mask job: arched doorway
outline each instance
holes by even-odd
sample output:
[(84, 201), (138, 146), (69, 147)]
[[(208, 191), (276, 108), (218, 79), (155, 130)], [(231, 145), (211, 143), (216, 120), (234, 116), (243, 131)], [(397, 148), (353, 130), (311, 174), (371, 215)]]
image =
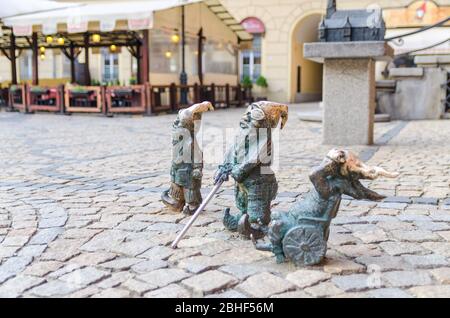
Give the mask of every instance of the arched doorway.
[(303, 56), (303, 47), (304, 43), (314, 42), (318, 42), (318, 27), (322, 17), (320, 14), (311, 14), (300, 20), (295, 27), (292, 33), (291, 46), (291, 59), (291, 95), (291, 102), (304, 102), (321, 101), (322, 95), (322, 87), (323, 65), (306, 59)]

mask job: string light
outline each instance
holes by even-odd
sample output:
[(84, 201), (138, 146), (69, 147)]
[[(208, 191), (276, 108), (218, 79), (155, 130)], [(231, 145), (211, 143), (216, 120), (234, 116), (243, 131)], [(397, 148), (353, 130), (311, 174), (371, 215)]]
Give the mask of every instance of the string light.
[(44, 53), (40, 55), (40, 59), (43, 60), (45, 60), (46, 57)]
[(170, 51), (166, 51), (165, 53), (165, 57), (169, 59), (170, 58), (172, 57), (172, 52)]
[(64, 45), (65, 41), (64, 38), (60, 37), (57, 39), (57, 43), (60, 45)]
[(180, 41), (180, 37), (179, 35), (175, 33), (175, 35), (174, 33), (171, 37), (171, 41), (176, 44), (178, 44)]
[(53, 41), (53, 37), (51, 36), (47, 36), (46, 38), (46, 42), (47, 44), (51, 44)]
[(110, 46), (110, 51), (113, 52), (117, 51), (117, 46), (113, 44)]
[(92, 37), (92, 41), (95, 43), (99, 43), (101, 40), (101, 36), (98, 34), (93, 34)]
[(42, 46), (41, 48), (40, 46), (40, 51), (41, 53), (45, 53), (46, 49), (46, 48)]

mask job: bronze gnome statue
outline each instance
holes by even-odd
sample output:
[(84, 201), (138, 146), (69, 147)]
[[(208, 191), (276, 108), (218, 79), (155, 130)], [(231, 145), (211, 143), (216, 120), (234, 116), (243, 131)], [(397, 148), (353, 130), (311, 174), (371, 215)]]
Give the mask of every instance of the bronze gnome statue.
[(297, 203), (286, 213), (273, 213), (268, 232), (270, 244), (262, 244), (253, 239), (256, 248), (260, 250), (271, 251), (275, 254), (278, 263), (282, 263), (287, 258), (299, 266), (319, 264), (326, 255), (330, 224), (338, 212), (342, 195), (345, 194), (359, 200), (367, 200), (378, 201), (384, 199), (383, 196), (363, 186), (359, 180), (364, 179), (373, 180), (381, 176), (393, 178), (397, 177), (398, 173), (390, 173), (379, 167), (370, 167), (361, 162), (357, 156), (349, 151), (335, 150), (330, 151), (320, 166), (316, 167), (310, 174), (310, 179), (314, 187), (303, 199)]
[(203, 102), (180, 111), (173, 125), (172, 132), (172, 149), (171, 182), (170, 189), (163, 192), (161, 198), (164, 204), (173, 210), (187, 214), (192, 214), (202, 202), (201, 190), (203, 163), (203, 156), (197, 140), (198, 125), (195, 124), (202, 120), (202, 113), (215, 110), (210, 102)]
[(272, 129), (277, 127), (281, 120), (281, 130), (285, 125), (288, 119), (288, 106), (277, 103), (264, 101), (255, 103), (249, 106), (246, 113), (241, 120), (239, 132), (235, 138), (233, 143), (227, 152), (223, 163), (216, 172), (215, 183), (223, 182), (228, 180), (230, 174), (235, 181), (235, 195), (236, 205), (240, 212), (235, 215), (230, 215), (230, 209), (225, 209), (223, 222), (226, 228), (232, 231), (237, 231), (249, 239), (251, 233), (255, 238), (264, 236), (271, 218), (271, 202), (276, 197), (278, 185), (274, 173), (271, 168), (273, 159), (272, 138)]

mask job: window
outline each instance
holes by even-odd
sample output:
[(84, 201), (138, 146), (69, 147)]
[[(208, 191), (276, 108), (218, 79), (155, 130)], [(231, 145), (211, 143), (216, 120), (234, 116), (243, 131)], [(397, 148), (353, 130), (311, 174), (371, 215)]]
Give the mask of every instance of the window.
[(245, 50), (241, 52), (241, 80), (246, 76), (250, 77), (255, 82), (260, 75), (261, 77), (261, 72), (262, 56), (261, 52), (262, 42), (262, 36), (254, 33), (254, 36), (251, 50)]
[(114, 54), (110, 53), (108, 48), (103, 48), (102, 51), (103, 68), (103, 72), (102, 76), (103, 82), (115, 82), (119, 80), (119, 63), (118, 54)]
[(173, 73), (178, 74), (181, 70), (181, 43), (172, 43), (170, 38), (172, 33), (156, 29), (152, 29), (154, 30), (150, 30), (150, 71), (156, 73)]
[(21, 53), (19, 60), (20, 70), (20, 80), (23, 81), (31, 80), (32, 78), (32, 51), (28, 50)]
[(236, 56), (237, 52), (235, 47), (232, 44), (228, 43), (217, 42), (209, 40), (205, 42), (204, 49), (204, 57), (205, 73), (228, 74), (236, 74)]

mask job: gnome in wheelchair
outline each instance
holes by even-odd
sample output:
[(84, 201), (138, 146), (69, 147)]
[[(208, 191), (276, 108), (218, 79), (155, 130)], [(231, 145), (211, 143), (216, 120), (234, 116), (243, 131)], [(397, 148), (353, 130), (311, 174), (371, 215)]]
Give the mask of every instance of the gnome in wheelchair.
[(268, 230), (269, 244), (258, 243), (254, 237), (253, 241), (257, 250), (272, 251), (275, 255), (278, 263), (282, 263), (287, 258), (298, 266), (308, 266), (320, 263), (326, 254), (330, 223), (336, 216), (338, 212), (342, 195), (345, 194), (359, 200), (381, 201), (385, 197), (363, 186), (359, 180), (363, 179), (374, 180), (380, 177), (396, 178), (399, 174), (388, 172), (382, 168), (365, 165), (355, 154), (349, 151), (333, 149), (328, 154), (319, 167), (313, 169), (310, 175), (310, 179), (314, 187), (304, 198), (293, 206), (289, 211), (284, 213), (274, 212)]

